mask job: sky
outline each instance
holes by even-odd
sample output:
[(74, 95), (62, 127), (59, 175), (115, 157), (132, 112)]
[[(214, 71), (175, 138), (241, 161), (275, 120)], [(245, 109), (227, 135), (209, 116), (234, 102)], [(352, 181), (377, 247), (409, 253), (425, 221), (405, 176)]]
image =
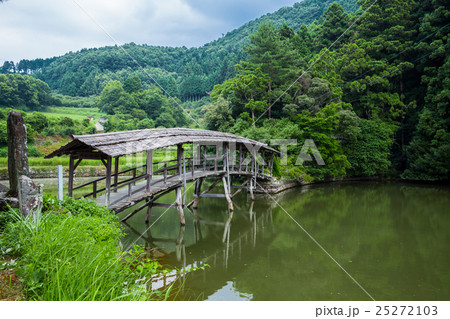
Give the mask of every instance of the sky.
[(214, 40), (242, 25), (267, 13), (275, 11), (284, 6), (290, 6), (301, 0), (8, 0), (0, 4), (0, 66), (5, 61), (18, 61), (22, 59), (46, 58), (62, 55), (70, 51), (77, 51), (83, 48), (99, 47), (133, 42), (137, 44), (196, 47)]

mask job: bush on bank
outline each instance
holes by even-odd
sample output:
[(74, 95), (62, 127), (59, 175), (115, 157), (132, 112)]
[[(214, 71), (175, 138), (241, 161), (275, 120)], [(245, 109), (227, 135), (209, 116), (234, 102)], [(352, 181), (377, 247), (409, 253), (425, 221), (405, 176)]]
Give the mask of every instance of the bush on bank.
[(147, 286), (151, 275), (163, 271), (159, 263), (144, 257), (143, 250), (138, 249), (131, 253), (124, 254), (120, 244), (123, 232), (116, 216), (104, 208), (86, 200), (65, 199), (60, 205), (55, 197), (46, 195), (42, 211), (36, 212), (28, 218), (24, 218), (16, 211), (1, 212), (0, 245), (0, 254), (11, 256), (18, 259), (16, 274), (21, 277), (24, 284), (24, 296), (30, 300), (148, 300), (165, 298), (161, 292), (153, 292)]

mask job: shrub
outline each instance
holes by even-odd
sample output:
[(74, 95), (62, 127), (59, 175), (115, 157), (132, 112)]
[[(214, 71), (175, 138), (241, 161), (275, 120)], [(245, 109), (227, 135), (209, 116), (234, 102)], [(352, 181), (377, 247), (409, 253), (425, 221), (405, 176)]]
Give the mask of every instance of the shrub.
[(34, 146), (28, 146), (28, 156), (31, 157), (40, 157), (44, 155)]

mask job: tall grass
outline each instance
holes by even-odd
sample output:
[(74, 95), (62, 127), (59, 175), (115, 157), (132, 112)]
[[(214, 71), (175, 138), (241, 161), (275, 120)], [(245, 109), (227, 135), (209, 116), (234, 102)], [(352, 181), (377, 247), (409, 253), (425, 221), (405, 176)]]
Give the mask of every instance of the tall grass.
[(106, 210), (86, 201), (68, 200), (68, 204), (57, 213), (44, 214), (40, 213), (33, 213), (31, 218), (24, 218), (14, 211), (10, 211), (16, 221), (7, 224), (2, 240), (18, 254), (21, 267), (20, 274), (24, 279), (27, 297), (32, 300), (149, 300), (158, 296), (147, 288), (146, 283), (149, 279), (148, 273), (157, 272), (160, 266), (157, 262), (146, 264), (147, 274), (142, 274), (142, 266), (138, 274), (133, 266), (139, 256), (135, 254), (124, 259), (120, 246), (120, 239), (123, 234), (116, 217)]

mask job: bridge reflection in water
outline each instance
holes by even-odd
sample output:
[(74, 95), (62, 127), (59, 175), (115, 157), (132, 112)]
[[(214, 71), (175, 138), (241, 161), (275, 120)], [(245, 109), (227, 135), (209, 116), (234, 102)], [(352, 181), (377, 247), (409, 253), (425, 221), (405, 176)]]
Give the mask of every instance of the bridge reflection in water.
[[(154, 276), (152, 283), (152, 289), (159, 289), (178, 282), (183, 283), (186, 275), (182, 273), (191, 269), (208, 265), (215, 270), (219, 268), (227, 272), (230, 260), (241, 261), (243, 257), (250, 254), (258, 244), (258, 234), (262, 235), (266, 232), (272, 232), (273, 219), (272, 210), (275, 204), (270, 205), (255, 205), (255, 201), (248, 201), (245, 208), (240, 208), (233, 211), (209, 212), (196, 209), (190, 209), (190, 214), (187, 225), (181, 225), (177, 236), (166, 237), (154, 236), (151, 227), (147, 228), (142, 234), (135, 225), (124, 222), (130, 234), (128, 242), (139, 238), (138, 243), (144, 245), (146, 250), (153, 256), (157, 257), (161, 263), (177, 268), (182, 271), (175, 271), (162, 275)], [(199, 270), (192, 272), (187, 275), (190, 281), (208, 281), (211, 288), (211, 281), (215, 281), (217, 290), (227, 284), (220, 279), (209, 278), (213, 272), (209, 272), (208, 267), (204, 270)], [(158, 234), (166, 232), (159, 229)], [(154, 225), (156, 231), (159, 225)], [(181, 284), (182, 292), (185, 288)]]

